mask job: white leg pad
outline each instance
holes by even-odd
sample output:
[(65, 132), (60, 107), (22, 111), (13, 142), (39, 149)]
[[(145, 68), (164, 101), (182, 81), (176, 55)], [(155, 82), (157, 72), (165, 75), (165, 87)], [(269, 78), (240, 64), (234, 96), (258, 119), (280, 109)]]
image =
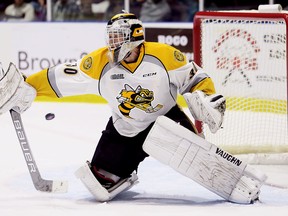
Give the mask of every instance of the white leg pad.
[(258, 171), (256, 176), (247, 165), (247, 164), (239, 159), (219, 148), (213, 144), (208, 142), (202, 138), (166, 117), (160, 115), (157, 119), (154, 125), (148, 135), (143, 145), (143, 149), (151, 156), (163, 163), (171, 167), (178, 172), (191, 179), (213, 192), (226, 199), (232, 202), (241, 203), (251, 203), (254, 199), (258, 198), (259, 191), (261, 186), (267, 177)]
[(247, 202), (248, 203), (253, 203), (253, 201), (257, 200), (259, 196), (261, 186), (263, 185), (267, 178), (267, 176), (265, 175), (260, 171), (253, 168), (248, 165), (247, 165), (244, 171), (242, 176), (235, 186), (229, 198), (230, 202), (239, 202), (239, 200), (243, 203)]
[(91, 171), (89, 166), (87, 162), (85, 165), (81, 167), (75, 172), (75, 176), (80, 179), (85, 186), (95, 198), (97, 202), (105, 202), (111, 200), (120, 193), (124, 191), (128, 190), (133, 186), (138, 183), (138, 177), (136, 173), (132, 173), (132, 176), (128, 178), (119, 181), (116, 185), (111, 188), (107, 190), (100, 184)]

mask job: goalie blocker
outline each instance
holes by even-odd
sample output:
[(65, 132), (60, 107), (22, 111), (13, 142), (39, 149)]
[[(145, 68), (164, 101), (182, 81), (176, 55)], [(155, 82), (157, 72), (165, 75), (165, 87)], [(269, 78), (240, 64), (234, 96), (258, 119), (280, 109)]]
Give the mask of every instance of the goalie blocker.
[(213, 192), (217, 194), (223, 198), (232, 202), (243, 204), (249, 204), (257, 200), (260, 192), (260, 189), (267, 177), (261, 172), (252, 168), (243, 161), (226, 152), (173, 121), (166, 117), (160, 116), (156, 121), (153, 127), (149, 133), (144, 143), (143, 148), (148, 154), (163, 163), (171, 167), (178, 172), (191, 179)]
[(19, 113), (21, 113), (28, 109), (30, 107), (36, 96), (36, 90), (24, 81), (24, 78), (22, 74), (21, 74), (13, 63), (10, 63), (7, 71), (6, 74), (0, 65), (0, 115), (12, 109)]

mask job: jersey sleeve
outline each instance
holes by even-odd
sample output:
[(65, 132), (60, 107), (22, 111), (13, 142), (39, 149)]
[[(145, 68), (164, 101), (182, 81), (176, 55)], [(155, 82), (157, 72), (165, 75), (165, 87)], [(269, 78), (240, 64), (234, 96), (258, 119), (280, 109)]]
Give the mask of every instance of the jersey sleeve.
[(98, 80), (91, 77), (80, 69), (79, 64), (81, 63), (81, 59), (77, 62), (73, 63), (66, 63), (55, 66), (48, 69), (45, 69), (26, 78), (26, 82), (35, 88), (37, 92), (37, 96), (60, 97), (88, 94), (94, 94), (99, 95), (98, 88)]
[(47, 77), (48, 73), (48, 69), (45, 69), (37, 73), (31, 75), (26, 78), (26, 82), (36, 89), (37, 93), (37, 96), (42, 96), (55, 97), (53, 98), (57, 97), (57, 95), (49, 83), (49, 81)]
[(169, 75), (171, 83), (176, 86), (179, 90), (179, 93), (182, 94), (199, 90), (203, 91), (205, 94), (210, 95), (215, 93), (215, 89), (213, 81), (205, 71), (193, 62), (189, 62), (189, 63), (185, 65), (174, 70), (169, 71)]
[(26, 82), (35, 88), (37, 92), (37, 96), (60, 97), (88, 94), (93, 94), (100, 95), (98, 87), (102, 69), (108, 62), (106, 55), (107, 53), (107, 48), (104, 47), (94, 51), (85, 56), (81, 59), (74, 63), (65, 63), (57, 65), (48, 69), (45, 69), (37, 73), (33, 74), (26, 79)]

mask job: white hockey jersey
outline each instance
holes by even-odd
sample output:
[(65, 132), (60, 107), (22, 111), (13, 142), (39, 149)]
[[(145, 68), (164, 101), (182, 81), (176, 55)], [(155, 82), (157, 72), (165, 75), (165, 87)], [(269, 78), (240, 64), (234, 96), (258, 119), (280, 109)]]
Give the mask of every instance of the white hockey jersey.
[(205, 72), (193, 62), (187, 62), (186, 57), (178, 50), (168, 45), (152, 42), (144, 42), (141, 48), (140, 55), (135, 63), (127, 63), (123, 61), (119, 65), (112, 67), (107, 56), (108, 51), (107, 47), (101, 48), (91, 53), (74, 63), (61, 64), (41, 71), (28, 77), (25, 81), (33, 86), (37, 91), (38, 96), (62, 97), (75, 95), (90, 94), (95, 94), (104, 97), (112, 109), (112, 114), (114, 125), (118, 132), (122, 135), (130, 137), (134, 136), (148, 127), (150, 123), (154, 122), (159, 115), (165, 115), (176, 103), (178, 93), (182, 94), (196, 90), (202, 90), (207, 94), (211, 94), (215, 93), (213, 82)]

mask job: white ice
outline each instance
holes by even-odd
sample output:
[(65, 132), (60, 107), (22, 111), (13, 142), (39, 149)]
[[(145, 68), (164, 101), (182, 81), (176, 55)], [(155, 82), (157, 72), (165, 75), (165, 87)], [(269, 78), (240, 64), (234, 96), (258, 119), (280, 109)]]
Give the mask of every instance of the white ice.
[[(262, 216), (267, 215), (288, 216), (288, 189), (282, 189), (265, 185), (262, 189), (259, 202), (252, 205), (240, 205), (227, 202), (220, 197), (207, 190), (151, 158), (147, 158), (139, 167), (138, 174), (140, 183), (128, 191), (118, 196), (115, 200), (105, 203), (97, 203), (78, 179), (74, 175), (75, 170), (91, 158), (100, 135), (110, 115), (107, 105), (67, 103), (53, 103), (35, 102), (29, 110), (22, 114), (22, 119), (33, 154), (43, 178), (57, 180), (69, 180), (69, 193), (61, 194), (55, 194), (36, 191), (33, 185), (9, 114), (5, 113), (0, 118), (1, 149), (0, 164), (0, 216), (75, 216), (96, 216), (129, 215), (146, 216), (186, 216), (190, 215), (197, 216), (221, 216), (226, 215), (241, 216), (256, 215)], [(283, 178), (283, 173), (275, 168), (273, 179)], [(55, 118), (49, 121), (45, 120), (45, 114), (49, 112), (55, 113)]]

